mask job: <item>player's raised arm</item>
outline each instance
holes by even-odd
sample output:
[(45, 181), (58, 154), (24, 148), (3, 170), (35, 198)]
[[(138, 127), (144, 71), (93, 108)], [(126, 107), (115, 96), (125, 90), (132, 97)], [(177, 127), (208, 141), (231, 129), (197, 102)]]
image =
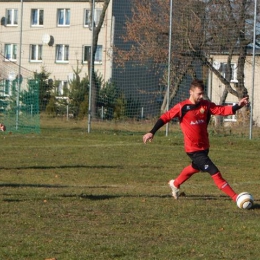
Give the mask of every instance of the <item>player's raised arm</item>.
[(249, 104), (249, 102), (248, 97), (245, 97), (243, 98), (236, 104), (232, 107), (233, 113), (234, 113), (241, 108)]
[(242, 107), (249, 104), (249, 102), (248, 97), (245, 97), (241, 99), (238, 103), (239, 106)]

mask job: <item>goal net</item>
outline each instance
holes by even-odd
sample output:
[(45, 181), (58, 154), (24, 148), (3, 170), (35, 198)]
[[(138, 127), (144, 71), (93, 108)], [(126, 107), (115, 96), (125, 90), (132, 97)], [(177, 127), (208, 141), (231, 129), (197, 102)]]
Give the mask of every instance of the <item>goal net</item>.
[(12, 62), (2, 62), (6, 59), (0, 54), (0, 66), (1, 70), (0, 81), (0, 117), (1, 122), (5, 124), (7, 129), (7, 133), (38, 133), (40, 130), (39, 101), (39, 81), (34, 78), (34, 74), (30, 71)]

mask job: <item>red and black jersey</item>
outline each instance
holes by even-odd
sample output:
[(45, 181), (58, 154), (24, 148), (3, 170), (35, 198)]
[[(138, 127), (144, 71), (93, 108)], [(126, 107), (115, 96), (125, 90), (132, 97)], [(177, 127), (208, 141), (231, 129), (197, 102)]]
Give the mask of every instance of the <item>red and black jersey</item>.
[(198, 104), (194, 104), (188, 99), (184, 101), (177, 104), (159, 118), (165, 123), (169, 122), (172, 118), (179, 118), (180, 124), (184, 137), (184, 146), (186, 152), (193, 152), (203, 150), (209, 149), (209, 141), (207, 129), (207, 126), (211, 115), (220, 115), (225, 116), (235, 114), (231, 106), (225, 106), (217, 105), (213, 103), (206, 100), (201, 100)]

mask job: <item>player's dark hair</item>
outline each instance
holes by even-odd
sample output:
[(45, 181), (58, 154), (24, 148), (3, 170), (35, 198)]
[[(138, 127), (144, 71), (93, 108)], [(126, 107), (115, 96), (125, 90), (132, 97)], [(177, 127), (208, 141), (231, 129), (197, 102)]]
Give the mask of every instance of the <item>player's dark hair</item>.
[(193, 89), (197, 87), (204, 91), (204, 85), (202, 80), (197, 79), (193, 79), (193, 81), (191, 83), (190, 89)]

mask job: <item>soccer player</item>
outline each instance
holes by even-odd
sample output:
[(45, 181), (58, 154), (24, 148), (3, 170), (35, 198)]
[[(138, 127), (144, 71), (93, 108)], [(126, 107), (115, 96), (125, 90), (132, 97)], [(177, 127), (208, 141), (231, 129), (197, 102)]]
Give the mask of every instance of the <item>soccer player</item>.
[(155, 124), (151, 131), (147, 133), (143, 136), (143, 142), (152, 141), (156, 131), (173, 118), (179, 118), (180, 126), (184, 136), (184, 143), (185, 151), (192, 161), (191, 164), (184, 168), (175, 180), (170, 180), (168, 183), (172, 191), (172, 196), (176, 199), (178, 199), (180, 186), (194, 174), (201, 171), (204, 172), (208, 172), (211, 176), (217, 187), (221, 190), (233, 200), (236, 202), (237, 194), (222, 176), (218, 168), (211, 160), (208, 155), (209, 151), (209, 141), (207, 128), (211, 115), (219, 115), (226, 116), (235, 114), (238, 109), (248, 104), (248, 97), (243, 98), (237, 103), (239, 104), (225, 106), (217, 105), (214, 103), (203, 99), (204, 91), (204, 86), (202, 80), (194, 79), (191, 84), (189, 92), (190, 92), (190, 97), (174, 106), (168, 111), (161, 115), (161, 116)]

